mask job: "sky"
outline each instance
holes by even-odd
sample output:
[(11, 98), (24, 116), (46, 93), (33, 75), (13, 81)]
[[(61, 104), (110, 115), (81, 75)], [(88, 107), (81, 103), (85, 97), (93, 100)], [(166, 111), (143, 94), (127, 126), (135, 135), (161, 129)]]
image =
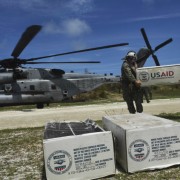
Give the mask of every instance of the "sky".
[[(146, 45), (139, 29), (144, 28), (148, 37), (150, 43), (153, 49), (158, 45), (171, 37), (174, 41), (160, 49), (156, 53), (161, 65), (179, 64), (180, 54), (179, 56), (180, 46), (180, 0), (15, 0), (0, 0), (0, 59), (11, 58), (11, 54), (22, 34), (28, 26), (35, 25), (41, 25), (42, 29), (37, 35), (29, 44), (20, 55), (19, 58), (31, 58), (90, 48), (121, 43), (129, 43), (129, 46), (116, 47), (114, 48), (56, 57), (40, 60), (49, 62), (54, 61), (101, 61), (101, 64), (55, 64), (27, 65), (24, 67), (41, 68), (53, 68), (62, 69), (68, 72), (72, 71), (81, 73), (85, 71), (98, 74), (111, 73), (115, 75), (120, 75), (120, 68), (122, 64), (122, 58), (131, 50), (137, 51)], [(144, 66), (153, 66), (156, 64), (150, 56)]]

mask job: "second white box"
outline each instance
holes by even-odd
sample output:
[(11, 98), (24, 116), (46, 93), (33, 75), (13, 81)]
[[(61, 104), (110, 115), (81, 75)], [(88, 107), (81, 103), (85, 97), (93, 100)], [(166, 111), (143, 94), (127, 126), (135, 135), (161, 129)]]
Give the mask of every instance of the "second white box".
[(103, 125), (105, 129), (111, 131), (115, 137), (115, 143), (116, 159), (124, 170), (127, 172), (135, 172), (145, 170), (150, 170), (154, 169), (168, 167), (173, 165), (180, 164), (180, 123), (169, 120), (151, 115), (145, 114), (125, 114), (123, 115), (119, 115), (107, 116), (103, 117)]

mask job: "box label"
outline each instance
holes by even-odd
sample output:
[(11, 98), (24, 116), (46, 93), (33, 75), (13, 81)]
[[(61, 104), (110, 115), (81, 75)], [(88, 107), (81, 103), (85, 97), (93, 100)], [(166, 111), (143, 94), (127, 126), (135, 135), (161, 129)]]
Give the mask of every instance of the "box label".
[[(143, 134), (145, 138), (141, 139), (131, 139), (128, 146), (128, 171), (130, 172), (134, 172), (140, 170), (147, 169), (151, 169), (167, 167), (172, 165), (179, 164), (180, 160), (180, 136), (175, 133), (179, 131), (179, 127), (173, 127), (168, 129), (169, 131), (168, 133), (166, 128), (166, 130), (162, 128), (157, 130), (158, 129), (151, 129), (151, 131), (145, 131), (138, 134), (138, 135)], [(130, 138), (134, 137), (134, 133), (133, 136), (129, 135)], [(172, 132), (174, 129), (174, 133)]]
[(103, 160), (103, 157), (100, 161), (100, 159), (96, 159), (94, 162), (94, 158), (99, 157), (97, 156), (101, 157), (101, 153), (102, 154), (109, 151), (111, 150), (104, 144), (100, 144), (96, 145), (88, 146), (85, 147), (73, 149), (74, 153), (74, 158), (75, 170), (68, 173), (71, 174), (75, 174), (84, 172), (91, 171), (99, 169), (106, 168), (108, 162), (110, 161), (114, 161), (115, 160), (111, 157), (108, 158), (107, 155)]
[[(163, 137), (152, 139), (151, 140), (152, 157), (150, 161), (158, 161), (167, 159), (171, 159), (175, 158), (180, 157), (180, 139), (176, 136), (165, 136)], [(174, 145), (177, 145), (176, 148), (173, 148)]]

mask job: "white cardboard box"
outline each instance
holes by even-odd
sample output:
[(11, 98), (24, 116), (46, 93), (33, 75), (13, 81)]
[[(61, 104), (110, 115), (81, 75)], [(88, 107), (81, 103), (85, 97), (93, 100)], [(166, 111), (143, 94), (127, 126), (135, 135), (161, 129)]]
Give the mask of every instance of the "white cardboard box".
[(122, 168), (127, 172), (135, 172), (145, 170), (149, 170), (165, 168), (173, 165), (180, 164), (180, 123), (154, 116), (146, 114), (125, 114), (123, 115), (119, 115), (107, 116), (103, 117), (103, 125), (105, 129), (111, 131), (115, 137), (115, 143), (116, 159)]
[(160, 85), (167, 85), (176, 84), (180, 84), (180, 64), (176, 64), (178, 65), (160, 66), (150, 67), (138, 68), (137, 71), (137, 78), (142, 81), (142, 86)]
[[(111, 131), (97, 130), (100, 132), (86, 133), (79, 135), (69, 135), (62, 137), (52, 138), (48, 139), (47, 137), (43, 140), (44, 154), (46, 174), (48, 180), (61, 180), (59, 179), (66, 180), (84, 180), (93, 179), (115, 174), (115, 168), (114, 149), (112, 135)], [(56, 131), (56, 128), (52, 134), (52, 131), (50, 137), (54, 132), (57, 136), (57, 133), (62, 134), (62, 133), (66, 134), (66, 128), (64, 132), (60, 133)], [(81, 128), (81, 122), (76, 128), (80, 126)], [(59, 126), (62, 126), (61, 122)]]

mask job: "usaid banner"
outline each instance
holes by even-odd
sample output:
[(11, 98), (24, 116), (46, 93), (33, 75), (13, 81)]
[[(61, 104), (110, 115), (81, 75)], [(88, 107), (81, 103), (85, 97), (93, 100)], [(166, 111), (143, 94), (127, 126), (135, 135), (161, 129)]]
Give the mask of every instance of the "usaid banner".
[(170, 66), (160, 66), (150, 67), (138, 68), (137, 71), (137, 78), (142, 82), (142, 86), (160, 85), (167, 85), (176, 84), (180, 84), (180, 65), (172, 65)]

